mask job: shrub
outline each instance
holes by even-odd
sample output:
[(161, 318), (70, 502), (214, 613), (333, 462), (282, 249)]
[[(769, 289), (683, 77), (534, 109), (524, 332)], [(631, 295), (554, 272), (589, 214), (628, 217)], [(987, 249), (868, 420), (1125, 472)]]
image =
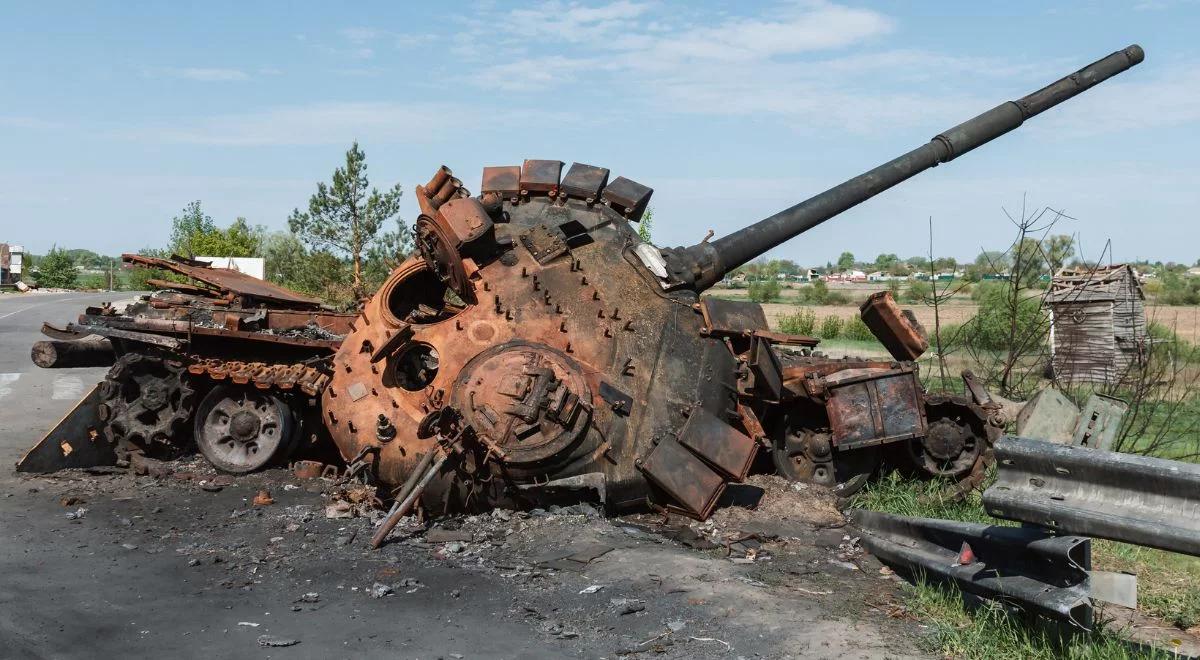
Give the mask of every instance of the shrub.
[(65, 250), (56, 247), (38, 261), (37, 283), (41, 287), (70, 288), (74, 287), (78, 274), (74, 262)]
[(913, 303), (921, 303), (931, 298), (933, 292), (932, 285), (927, 282), (919, 280), (913, 280), (905, 294), (905, 301)]
[(771, 279), (769, 280), (752, 282), (748, 288), (748, 296), (751, 301), (761, 303), (776, 300), (780, 294), (780, 286), (777, 280)]
[(108, 278), (106, 275), (94, 274), (83, 275), (79, 280), (78, 285), (78, 289), (95, 290), (106, 290), (108, 287)]
[(833, 305), (844, 305), (851, 302), (848, 295), (839, 291), (829, 291), (824, 304)]
[(843, 323), (839, 317), (832, 315), (828, 315), (822, 320), (819, 334), (822, 339), (837, 339), (841, 334)]
[[(1009, 292), (1005, 286), (990, 286), (977, 288), (983, 291), (979, 298), (979, 310), (967, 331), (969, 343), (979, 348), (998, 351), (1035, 346), (1043, 340), (1049, 326), (1039, 297), (1024, 297), (1017, 302), (1015, 313), (1015, 336), (1013, 332), (1013, 311), (1010, 307)], [(1014, 340), (1017, 346), (1009, 346)]]
[(870, 341), (875, 340), (874, 335), (866, 325), (859, 317), (855, 316), (845, 321), (842, 328), (842, 337), (845, 339), (859, 341)]
[(800, 310), (797, 313), (781, 317), (779, 321), (779, 327), (781, 332), (788, 334), (808, 336), (812, 336), (814, 332), (816, 323), (816, 314), (811, 310)]

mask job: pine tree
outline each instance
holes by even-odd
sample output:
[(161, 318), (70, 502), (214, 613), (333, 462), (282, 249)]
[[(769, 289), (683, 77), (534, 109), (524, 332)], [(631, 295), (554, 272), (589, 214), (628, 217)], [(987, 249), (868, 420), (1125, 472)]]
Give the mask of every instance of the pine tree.
[(316, 193), (310, 199), (307, 213), (295, 208), (289, 219), (289, 227), (299, 238), (315, 249), (326, 248), (349, 256), (352, 268), (352, 287), (356, 297), (363, 296), (363, 261), (368, 251), (380, 240), (379, 232), (387, 221), (398, 216), (402, 190), (399, 184), (383, 192), (369, 187), (365, 155), (356, 141), (347, 152), (345, 166), (335, 169), (331, 184), (318, 183)]

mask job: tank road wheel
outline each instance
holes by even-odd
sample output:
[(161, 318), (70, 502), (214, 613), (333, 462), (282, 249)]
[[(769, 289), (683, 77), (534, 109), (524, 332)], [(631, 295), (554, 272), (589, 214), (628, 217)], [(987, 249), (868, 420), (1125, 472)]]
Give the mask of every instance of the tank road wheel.
[(910, 457), (916, 467), (928, 476), (958, 479), (976, 471), (990, 445), (989, 429), (985, 413), (976, 406), (958, 397), (931, 397), (926, 404), (928, 429), (925, 437), (912, 440), (908, 444)]
[(250, 473), (288, 455), (292, 450), (297, 428), (294, 412), (284, 399), (277, 395), (254, 388), (222, 385), (214, 388), (202, 401), (195, 419), (195, 438), (197, 446), (206, 459), (221, 471), (238, 474)]
[(816, 484), (832, 488), (840, 497), (848, 497), (859, 491), (875, 472), (880, 463), (880, 454), (877, 447), (873, 447), (846, 452), (834, 452), (829, 432), (819, 432), (807, 429), (788, 432), (782, 445), (778, 444), (772, 454), (777, 470), (789, 480)]
[(189, 446), (185, 430), (195, 408), (195, 392), (182, 364), (157, 355), (129, 352), (118, 359), (101, 384), (101, 402), (98, 408), (98, 416), (104, 424), (104, 433), (120, 454), (139, 452), (158, 458), (175, 458)]

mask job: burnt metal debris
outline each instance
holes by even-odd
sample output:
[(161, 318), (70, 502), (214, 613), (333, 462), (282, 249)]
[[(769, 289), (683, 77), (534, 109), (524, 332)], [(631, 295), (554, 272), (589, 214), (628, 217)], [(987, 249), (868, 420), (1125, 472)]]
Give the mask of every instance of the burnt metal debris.
[(1004, 421), (984, 389), (966, 377), (966, 396), (929, 395), (920, 386), (914, 361), (927, 344), (920, 328), (883, 295), (863, 309), (872, 329), (893, 354), (894, 360), (833, 360), (812, 352), (816, 339), (771, 332), (759, 306), (700, 297), (726, 272), (919, 172), (957, 157), (1142, 60), (1142, 49), (1133, 45), (1015, 102), (1006, 103), (936, 137), (928, 144), (730, 236), (684, 248), (661, 249), (640, 239), (636, 228), (654, 191), (596, 166), (545, 159), (484, 169), (478, 197), (444, 166), (415, 190), (421, 211), (413, 227), (418, 254), (399, 266), (355, 315), (331, 313), (306, 296), (191, 259), (123, 256), (127, 264), (168, 270), (189, 282), (157, 282), (161, 290), (125, 310), (94, 307), (65, 329), (46, 327), (49, 337), (65, 342), (98, 334), (113, 346), (114, 367), (99, 390), (95, 428), (121, 456), (172, 454), (195, 443), (220, 469), (239, 473), (283, 460), (308, 440), (330, 442), (348, 465), (412, 506), (429, 515), (506, 505), (516, 507), (589, 491), (611, 512), (655, 507), (701, 518), (709, 515), (729, 483), (741, 481), (764, 448), (784, 475), (853, 492), (873, 474), (885, 449), (909, 458), (918, 470), (972, 484), (979, 480)]

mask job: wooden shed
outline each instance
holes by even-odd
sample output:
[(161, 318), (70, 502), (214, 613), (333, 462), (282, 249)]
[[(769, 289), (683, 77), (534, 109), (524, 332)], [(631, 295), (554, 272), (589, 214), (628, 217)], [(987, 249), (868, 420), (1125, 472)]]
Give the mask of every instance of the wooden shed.
[(1053, 277), (1046, 302), (1050, 315), (1050, 348), (1056, 378), (1066, 382), (1112, 383), (1123, 379), (1144, 361), (1149, 342), (1144, 307), (1144, 295), (1135, 270), (1128, 264), (1090, 268), (1064, 268)]

